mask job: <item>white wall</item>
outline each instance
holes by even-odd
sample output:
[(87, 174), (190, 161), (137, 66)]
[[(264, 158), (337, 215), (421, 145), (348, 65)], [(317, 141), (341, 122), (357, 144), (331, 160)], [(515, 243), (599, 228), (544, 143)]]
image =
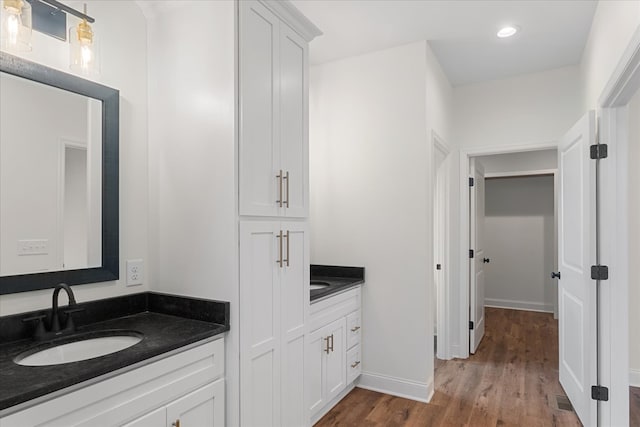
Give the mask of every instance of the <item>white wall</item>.
[[(93, 79), (103, 84), (120, 90), (120, 273), (121, 281), (83, 285), (74, 287), (76, 298), (79, 302), (148, 290), (148, 284), (135, 287), (125, 287), (125, 260), (138, 258), (147, 259), (148, 237), (147, 187), (148, 183), (147, 164), (147, 62), (146, 52), (147, 40), (145, 19), (139, 7), (133, 1), (119, 1), (116, 9), (111, 1), (96, 1), (89, 2), (89, 13), (96, 18), (94, 29), (101, 42), (101, 74)], [(23, 54), (25, 58), (69, 73), (69, 61), (68, 44), (33, 31), (33, 52)], [(0, 296), (0, 316), (48, 307), (51, 303), (51, 290), (45, 290)], [(72, 6), (82, 9), (82, 2), (68, 2)], [(78, 22), (69, 18), (69, 25), (74, 25)]]
[[(433, 387), (433, 359), (431, 298), (432, 288), (432, 201), (429, 186), (432, 180), (431, 129), (441, 126), (436, 132), (448, 139), (451, 100), (450, 87), (425, 42), (420, 42), (312, 67), (310, 82), (310, 130), (311, 260), (316, 264), (362, 266), (366, 267), (366, 283), (363, 289), (363, 385), (426, 400)], [(402, 333), (398, 333), (398, 325), (402, 325)]]
[(557, 290), (556, 284), (550, 277), (550, 272), (554, 271), (555, 261), (554, 180), (553, 176), (536, 176), (487, 179), (485, 183), (485, 256), (491, 260), (489, 264), (485, 264), (485, 305), (489, 306), (552, 312), (554, 308), (554, 294)]
[[(629, 105), (629, 122), (631, 126), (629, 136), (629, 172), (630, 176), (629, 195), (629, 258), (632, 268), (640, 259), (640, 194), (638, 190), (640, 186), (640, 168), (637, 167), (637, 163), (640, 158), (640, 91), (638, 91)], [(629, 290), (629, 335), (631, 381), (633, 386), (640, 387), (640, 342), (638, 331), (640, 324), (640, 286), (640, 281), (637, 274), (631, 273), (630, 277)]]
[(620, 59), (622, 54), (629, 43), (633, 35), (640, 27), (640, 1), (634, 0), (604, 0), (599, 2), (594, 16), (590, 33), (583, 55), (580, 67), (583, 90), (583, 110), (598, 108), (597, 101)]
[(501, 80), (491, 81), (454, 88), (455, 124), (455, 136), (461, 147), (479, 147), (509, 145), (536, 144), (555, 141), (567, 131), (581, 116), (581, 103), (579, 71), (578, 67), (567, 67), (558, 69)]
[(226, 337), (227, 425), (238, 425), (239, 409), (239, 367), (238, 306), (239, 300), (236, 205), (235, 114), (235, 23), (234, 2), (230, 1), (172, 1), (141, 3), (148, 18), (149, 40), (149, 116), (150, 248), (149, 276), (154, 290), (163, 292), (228, 301), (231, 305), (231, 330)]
[(484, 167), (485, 174), (490, 173), (497, 173), (524, 172), (557, 169), (557, 150), (551, 149), (549, 150), (542, 150), (525, 152), (511, 153), (482, 156), (477, 157)]

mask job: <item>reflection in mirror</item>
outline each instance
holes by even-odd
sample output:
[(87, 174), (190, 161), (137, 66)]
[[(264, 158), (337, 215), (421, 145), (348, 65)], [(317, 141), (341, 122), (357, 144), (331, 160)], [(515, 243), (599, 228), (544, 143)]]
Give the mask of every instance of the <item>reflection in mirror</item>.
[(0, 71), (0, 276), (11, 276), (33, 273), (101, 267), (102, 262), (102, 101), (9, 74)]

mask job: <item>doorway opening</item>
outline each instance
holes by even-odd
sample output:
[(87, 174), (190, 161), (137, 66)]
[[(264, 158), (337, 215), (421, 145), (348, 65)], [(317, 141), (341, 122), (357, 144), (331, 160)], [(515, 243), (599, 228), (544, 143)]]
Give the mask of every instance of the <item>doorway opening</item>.
[(469, 296), (469, 352), (474, 355), (483, 338), (485, 329), (485, 307), (552, 313), (557, 320), (557, 226), (556, 193), (557, 151), (550, 149), (530, 152), (474, 156), (470, 158), (469, 169)]
[(449, 303), (450, 263), (450, 208), (449, 204), (450, 198), (450, 176), (451, 170), (450, 151), (447, 145), (437, 134), (433, 133), (432, 137), (433, 149), (433, 207), (433, 248), (434, 280), (432, 304), (432, 313), (434, 313), (434, 359), (436, 366), (441, 360), (450, 358), (448, 350), (449, 323), (446, 318), (446, 307)]

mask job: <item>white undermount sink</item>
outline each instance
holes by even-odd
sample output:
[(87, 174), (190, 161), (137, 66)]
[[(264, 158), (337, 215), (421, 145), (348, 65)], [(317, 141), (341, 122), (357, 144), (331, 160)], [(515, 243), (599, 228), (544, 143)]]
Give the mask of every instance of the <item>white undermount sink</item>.
[(86, 338), (46, 348), (37, 352), (27, 351), (15, 358), (15, 363), (25, 366), (41, 366), (56, 365), (86, 360), (114, 353), (130, 347), (136, 344), (142, 340), (142, 335), (138, 334), (122, 334), (90, 338)]

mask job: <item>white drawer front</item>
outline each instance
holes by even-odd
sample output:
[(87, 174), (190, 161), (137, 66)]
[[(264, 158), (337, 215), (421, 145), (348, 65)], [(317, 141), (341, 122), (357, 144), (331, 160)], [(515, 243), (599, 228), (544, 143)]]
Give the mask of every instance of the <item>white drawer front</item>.
[(347, 384), (352, 383), (361, 373), (362, 369), (361, 358), (360, 345), (357, 345), (351, 349), (347, 353), (347, 364), (346, 368), (347, 370)]
[(347, 316), (347, 348), (349, 349), (356, 345), (360, 343), (361, 329), (361, 310), (356, 310), (358, 311), (352, 313)]

